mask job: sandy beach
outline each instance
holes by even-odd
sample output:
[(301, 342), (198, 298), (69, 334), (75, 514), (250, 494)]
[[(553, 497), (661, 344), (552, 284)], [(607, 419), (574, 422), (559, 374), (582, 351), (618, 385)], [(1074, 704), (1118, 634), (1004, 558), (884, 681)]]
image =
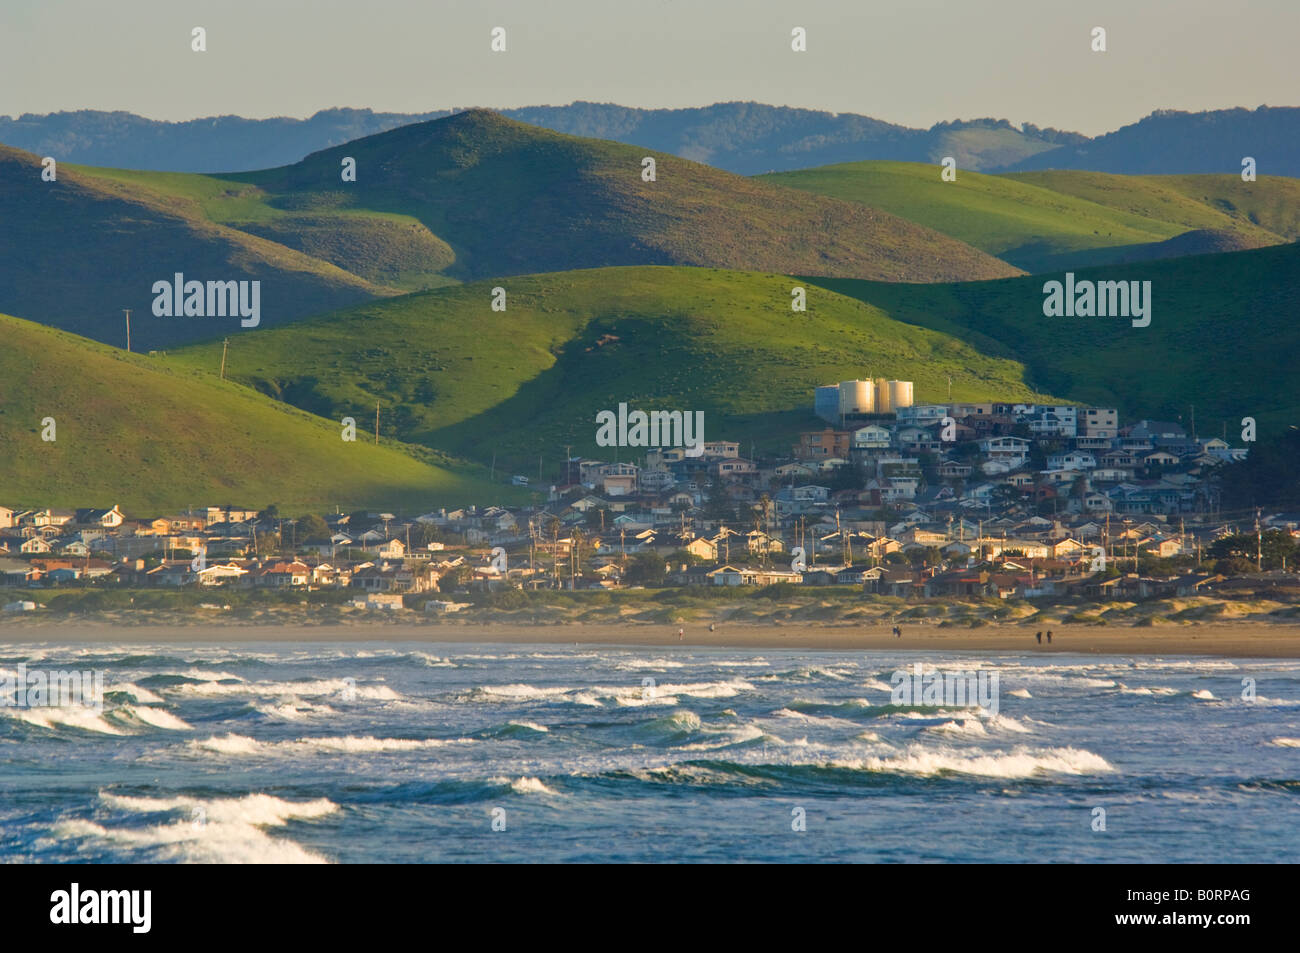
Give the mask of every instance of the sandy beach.
[(0, 644), (85, 642), (118, 643), (375, 642), (566, 644), (620, 647), (699, 647), (846, 651), (857, 649), (868, 650), (996, 653), (1023, 652), (1161, 656), (1180, 655), (1275, 658), (1300, 657), (1300, 626), (1253, 624), (1156, 627), (1053, 626), (1053, 644), (1035, 642), (1035, 627), (991, 626), (972, 630), (919, 624), (903, 625), (901, 639), (892, 635), (891, 626), (826, 626), (811, 624), (749, 626), (720, 624), (713, 633), (706, 626), (686, 625), (680, 642), (676, 626), (636, 624), (570, 624), (551, 626), (515, 626), (495, 624), (393, 624), (288, 625), (230, 625), (216, 624), (123, 626), (83, 623), (53, 626), (0, 626)]

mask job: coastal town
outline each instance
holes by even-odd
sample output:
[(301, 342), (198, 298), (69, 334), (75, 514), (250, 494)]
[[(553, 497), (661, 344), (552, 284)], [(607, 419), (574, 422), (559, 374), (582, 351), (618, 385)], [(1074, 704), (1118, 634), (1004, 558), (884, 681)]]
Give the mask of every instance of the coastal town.
[(783, 456), (744, 455), (738, 441), (651, 449), (638, 463), (568, 456), (560, 478), (523, 507), (481, 506), (407, 514), (372, 511), (307, 514), (215, 503), (174, 513), (128, 513), (116, 505), (72, 509), (0, 507), (0, 584), (10, 590), (6, 611), (37, 611), (54, 591), (75, 588), (340, 591), (351, 608), (447, 614), (470, 604), (456, 600), (504, 590), (574, 590), (710, 586), (838, 586), (905, 599), (991, 597), (1003, 600), (1072, 597), (1093, 601), (1193, 596), (1267, 579), (1270, 588), (1300, 586), (1294, 571), (1300, 513), (1223, 513), (1213, 475), (1217, 467), (1245, 458), (1247, 449), (1164, 420), (1123, 421), (1115, 408), (999, 403), (915, 403), (912, 382), (869, 378), (817, 387), (812, 409), (824, 426), (805, 430)]

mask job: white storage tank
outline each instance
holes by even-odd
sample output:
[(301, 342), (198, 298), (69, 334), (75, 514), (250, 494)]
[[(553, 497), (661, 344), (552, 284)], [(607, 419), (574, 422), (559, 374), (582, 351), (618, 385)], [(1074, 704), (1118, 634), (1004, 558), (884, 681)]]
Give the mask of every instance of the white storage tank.
[(896, 409), (892, 403), (889, 382), (883, 378), (878, 378), (875, 382), (875, 395), (876, 413), (883, 414), (894, 413)]
[(889, 380), (888, 385), (889, 400), (892, 412), (896, 412), (901, 408), (913, 406), (913, 381)]
[(842, 381), (839, 385), (841, 414), (870, 414), (875, 412), (875, 395), (873, 382), (869, 380)]

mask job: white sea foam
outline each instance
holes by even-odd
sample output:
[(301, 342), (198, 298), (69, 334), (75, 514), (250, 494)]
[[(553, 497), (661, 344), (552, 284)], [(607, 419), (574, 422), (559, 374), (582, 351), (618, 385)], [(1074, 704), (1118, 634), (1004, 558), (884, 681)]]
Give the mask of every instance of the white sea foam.
[(719, 729), (703, 728), (702, 732), (713, 737), (681, 746), (678, 750), (687, 751), (701, 751), (721, 749), (765, 738), (773, 743), (784, 744), (780, 739), (768, 735), (758, 726), (751, 723), (731, 728)]
[(192, 730), (192, 726), (172, 713), (162, 708), (140, 705), (134, 706), (122, 706), (108, 713), (115, 721), (120, 720), (129, 723), (136, 722), (159, 729), (184, 731)]
[(314, 697), (331, 696), (344, 699), (359, 699), (385, 701), (399, 699), (400, 695), (386, 685), (363, 685), (341, 678), (331, 678), (296, 682), (261, 682), (214, 680), (176, 685), (165, 690), (184, 694), (206, 696), (252, 695), (257, 696), (293, 696)]
[(940, 724), (927, 726), (922, 731), (952, 734), (981, 735), (987, 735), (986, 727), (976, 718), (967, 718), (969, 719), (947, 721)]
[(546, 726), (528, 721), (511, 721), (507, 723), (507, 727), (514, 727), (521, 728), (540, 733), (549, 733), (550, 729)]
[(489, 779), (491, 783), (500, 784), (508, 784), (514, 793), (523, 795), (530, 794), (538, 794), (558, 796), (558, 792), (549, 787), (538, 778), (524, 776), (514, 780), (504, 777), (494, 777)]
[(621, 670), (636, 670), (649, 669), (653, 670), (664, 669), (676, 669), (684, 667), (683, 662), (665, 659), (622, 659), (615, 663), (614, 668)]
[(450, 739), (416, 739), (382, 738), (367, 736), (329, 736), (272, 742), (265, 742), (234, 733), (223, 736), (214, 736), (205, 740), (190, 742), (191, 749), (225, 755), (272, 756), (281, 754), (302, 755), (325, 753), (355, 754), (426, 750), (454, 745), (473, 744), (473, 739), (466, 738)]
[(0, 706), (0, 713), (17, 720), (46, 729), (72, 728), (109, 735), (120, 735), (125, 734), (121, 727), (112, 723), (104, 717), (105, 713), (89, 707), (44, 707), (16, 708)]
[(337, 805), (326, 799), (292, 803), (265, 794), (251, 794), (243, 798), (206, 799), (187, 797), (157, 798), (120, 796), (102, 792), (99, 797), (106, 808), (128, 815), (185, 812), (182, 818), (169, 823), (139, 827), (108, 826), (85, 820), (65, 820), (55, 825), (52, 832), (59, 838), (94, 838), (144, 848), (157, 848), (162, 859), (202, 863), (322, 863), (325, 859), (291, 841), (269, 836), (262, 828), (284, 826), (288, 821), (317, 819), (338, 811)]
[(1300, 706), (1300, 700), (1294, 699), (1289, 699), (1275, 698), (1263, 696), (1256, 696), (1252, 704), (1268, 707), (1291, 707)]
[(478, 686), (469, 693), (469, 699), (480, 701), (541, 701), (584, 705), (590, 707), (604, 707), (608, 705), (627, 707), (678, 705), (677, 696), (700, 698), (727, 698), (755, 689), (751, 683), (743, 679), (736, 678), (709, 682), (677, 683), (666, 682), (650, 685), (630, 683), (626, 685), (573, 687), (563, 686), (536, 686), (524, 683)]
[(1033, 697), (1029, 690), (1021, 688), (1009, 691), (1007, 694), (1011, 697), (1026, 699), (1029, 699)]
[(1271, 744), (1281, 747), (1294, 748), (1300, 748), (1300, 738), (1278, 737), (1271, 740)]
[(1140, 696), (1170, 696), (1179, 694), (1179, 689), (1165, 686), (1148, 687), (1144, 686), (1130, 687), (1119, 681), (1117, 688), (1121, 694), (1128, 694)]
[(1215, 698), (1212, 692), (1206, 689), (1202, 689), (1196, 691), (1191, 694), (1191, 697), (1200, 700), (1214, 700)]
[(327, 705), (296, 698), (282, 699), (273, 703), (253, 703), (251, 707), (256, 711), (269, 718), (288, 721), (299, 721), (314, 717), (322, 716), (336, 713), (335, 709)]
[(988, 777), (1025, 778), (1044, 773), (1079, 775), (1102, 773), (1115, 770), (1105, 759), (1091, 752), (1070, 747), (1041, 749), (1017, 747), (1009, 751), (986, 751), (975, 749), (926, 748), (919, 745), (911, 745), (900, 754), (884, 758), (871, 757), (857, 761), (832, 762), (837, 766), (856, 768), (879, 772), (914, 774), (928, 776), (948, 772)]

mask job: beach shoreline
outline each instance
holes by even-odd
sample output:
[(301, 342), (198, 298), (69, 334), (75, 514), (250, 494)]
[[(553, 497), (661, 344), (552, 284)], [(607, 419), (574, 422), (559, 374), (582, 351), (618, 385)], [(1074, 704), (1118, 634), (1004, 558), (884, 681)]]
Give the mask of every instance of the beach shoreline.
[(804, 623), (773, 625), (720, 625), (711, 633), (706, 625), (685, 625), (680, 640), (677, 625), (613, 624), (514, 625), (494, 623), (409, 624), (403, 622), (319, 625), (160, 624), (140, 626), (79, 622), (55, 626), (0, 626), (0, 644), (65, 643), (125, 643), (129, 644), (190, 643), (313, 642), (347, 643), (398, 642), (543, 645), (565, 644), (609, 648), (693, 648), (825, 651), (915, 651), (994, 654), (1025, 653), (1155, 656), (1177, 655), (1246, 658), (1300, 658), (1300, 625), (1214, 625), (1140, 628), (1085, 625), (1053, 625), (1053, 643), (1036, 641), (1037, 628), (1029, 626), (990, 626), (973, 629), (904, 623), (901, 637), (894, 637), (891, 625), (832, 626)]

